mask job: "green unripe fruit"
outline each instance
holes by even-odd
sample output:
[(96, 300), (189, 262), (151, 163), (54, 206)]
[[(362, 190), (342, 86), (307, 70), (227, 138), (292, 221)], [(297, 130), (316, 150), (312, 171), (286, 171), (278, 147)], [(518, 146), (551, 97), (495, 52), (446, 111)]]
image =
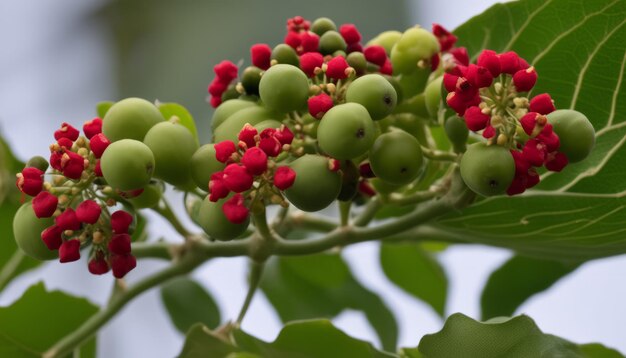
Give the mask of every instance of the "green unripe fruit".
[(34, 156), (28, 160), (25, 166), (26, 167), (34, 167), (44, 172), (48, 169), (49, 165), (47, 160), (44, 158), (40, 156)]
[(461, 160), (460, 166), (461, 176), (465, 183), (470, 189), (478, 194), (485, 196), (490, 196), (503, 194), (511, 184), (515, 174), (515, 165), (513, 157), (508, 149), (497, 145), (487, 145), (483, 141), (470, 145)]
[(426, 108), (426, 103), (424, 92), (416, 95), (397, 105), (393, 113), (400, 114), (405, 114), (407, 113), (418, 117), (424, 119), (426, 119), (430, 116)]
[(430, 71), (430, 60), (432, 56), (440, 51), (440, 46), (438, 40), (431, 32), (419, 27), (414, 27), (405, 31), (392, 48), (390, 56), (394, 73), (411, 73), (418, 69), (418, 63), (421, 68), (426, 68)]
[(237, 91), (236, 86), (237, 85), (232, 84), (231, 83), (223, 93), (221, 97), (222, 103), (226, 102), (230, 100), (237, 99), (239, 98), (241, 94)]
[(355, 158), (367, 152), (370, 148), (375, 138), (375, 126), (366, 108), (360, 104), (356, 103), (346, 103), (335, 106), (325, 113), (321, 120), (317, 130), (317, 136), (319, 145), (322, 150), (333, 158), (340, 159), (350, 159)]
[(58, 252), (48, 249), (41, 237), (41, 233), (47, 228), (54, 224), (53, 218), (37, 218), (32, 207), (32, 202), (26, 202), (17, 211), (13, 219), (13, 234), (19, 248), (27, 255), (38, 260), (49, 260), (58, 258)]
[(142, 142), (131, 139), (123, 139), (112, 143), (105, 150), (101, 158), (101, 169), (104, 177), (108, 184), (114, 188), (124, 191), (139, 189), (144, 187), (150, 182), (155, 168), (155, 161), (153, 153), (147, 145)]
[(225, 120), (236, 112), (245, 108), (257, 106), (254, 102), (241, 99), (235, 99), (225, 102), (224, 102), (217, 107), (214, 112), (211, 121), (211, 128), (213, 133), (217, 127), (225, 121)]
[(347, 45), (345, 41), (341, 35), (336, 31), (331, 30), (327, 31), (320, 36), (319, 42), (319, 46), (320, 52), (324, 55), (330, 55), (339, 50), (342, 51), (346, 51)]
[(329, 169), (329, 159), (318, 155), (311, 155), (307, 154), (293, 161), (290, 166), (296, 173), (296, 178), (294, 184), (284, 192), (287, 198), (293, 205), (302, 210), (311, 212), (320, 210), (325, 208), (333, 202), (337, 197), (341, 189), (341, 178), (338, 172), (334, 172)]
[(365, 107), (373, 120), (379, 120), (391, 114), (397, 103), (397, 94), (394, 88), (390, 82), (382, 76), (377, 74), (369, 74), (358, 78), (350, 84), (346, 92), (346, 101), (349, 102), (359, 103)]
[(560, 142), (560, 146), (558, 151), (563, 153), (567, 156), (569, 163), (573, 163), (581, 161), (589, 155), (595, 144), (595, 131), (592, 124), (584, 114), (574, 110), (564, 109), (566, 110), (557, 110), (547, 115), (548, 121), (553, 127), (554, 132), (558, 135)]
[(419, 174), (423, 161), (421, 146), (415, 137), (401, 130), (395, 130), (379, 136), (374, 143), (369, 153), (370, 165), (372, 170), (380, 180), (393, 184), (401, 185), (411, 183)]
[(298, 67), (282, 64), (271, 66), (263, 75), (259, 85), (259, 91), (261, 99), (267, 107), (278, 112), (285, 113), (301, 109), (306, 107), (309, 93), (309, 85), (307, 77)]
[(142, 141), (150, 128), (158, 123), (163, 122), (164, 118), (156, 106), (146, 100), (138, 98), (127, 98), (116, 103), (109, 109), (103, 119), (102, 128), (102, 132), (110, 142), (114, 142), (124, 139), (132, 139)]
[(430, 69), (424, 69), (416, 67), (415, 71), (408, 73), (404, 73), (396, 77), (401, 87), (406, 98), (409, 98), (419, 94), (422, 94), (427, 84), (429, 75), (430, 73)]
[(241, 82), (246, 94), (251, 95), (259, 95), (259, 84), (263, 70), (257, 67), (253, 66), (249, 66), (242, 72)]
[(390, 54), (393, 47), (398, 41), (401, 37), (402, 33), (398, 31), (386, 31), (381, 33), (367, 43), (367, 46), (374, 45), (378, 45), (383, 47), (388, 55)]
[(236, 112), (229, 117), (218, 127), (217, 127), (213, 133), (213, 142), (220, 142), (225, 140), (229, 140), (238, 143), (238, 137), (239, 133), (246, 123), (248, 123), (254, 126), (266, 120), (278, 117), (275, 113), (267, 108), (259, 106), (252, 106), (254, 107), (245, 108)]
[(404, 185), (393, 184), (382, 180), (378, 178), (370, 178), (369, 181), (376, 191), (376, 192), (384, 195), (389, 194), (396, 191), (404, 186)]
[(362, 52), (353, 52), (349, 54), (348, 54), (346, 58), (346, 60), (349, 66), (355, 69), (355, 70), (358, 75), (362, 74), (366, 71), (367, 67), (367, 61), (365, 57)]
[(191, 158), (190, 169), (192, 178), (197, 186), (200, 190), (208, 191), (208, 184), (210, 180), (210, 176), (215, 173), (224, 169), (226, 164), (219, 162), (216, 158), (216, 152), (213, 144), (207, 144), (202, 146), (195, 152)]
[(429, 83), (426, 87), (424, 92), (425, 98), (425, 103), (428, 113), (431, 118), (436, 118), (439, 110), (439, 106), (441, 101), (442, 95), (442, 88), (443, 76), (440, 76)]
[(404, 98), (404, 93), (402, 87), (400, 83), (395, 77), (387, 75), (383, 75), (383, 76), (393, 87), (396, 92), (397, 96), (397, 102), (396, 106), (402, 102)]
[(275, 46), (271, 53), (271, 60), (279, 64), (285, 64), (294, 66), (299, 67), (299, 58), (297, 54), (293, 48), (286, 44), (280, 44)]
[(311, 31), (318, 35), (318, 36), (322, 36), (325, 32), (330, 31), (336, 31), (337, 29), (336, 25), (331, 19), (324, 17), (322, 17), (317, 19), (312, 23), (311, 27)]
[(353, 199), (356, 195), (358, 191), (358, 184), (360, 175), (358, 169), (354, 163), (350, 160), (346, 160), (341, 162), (341, 189), (337, 199), (341, 201), (349, 201)]
[(268, 128), (272, 128), (277, 129), (281, 127), (282, 123), (276, 120), (273, 120), (269, 119), (271, 120), (266, 120), (254, 125), (254, 128), (257, 129), (258, 133), (260, 133), (264, 130)]
[(456, 115), (447, 118), (444, 124), (444, 128), (447, 136), (453, 146), (454, 151), (457, 153), (463, 153), (466, 149), (466, 145), (469, 134), (469, 130), (466, 125), (464, 120)]
[(137, 196), (128, 200), (135, 208), (139, 209), (156, 207), (159, 203), (161, 199), (163, 190), (162, 185), (154, 182), (144, 187), (143, 192)]
[(192, 180), (190, 170), (190, 159), (198, 148), (193, 136), (187, 128), (177, 122), (167, 121), (158, 124), (152, 127), (147, 133), (143, 142), (150, 148), (154, 156), (155, 166), (154, 176), (167, 182), (175, 186), (186, 189), (193, 189), (195, 186)]
[(223, 241), (231, 240), (239, 236), (244, 233), (248, 226), (250, 221), (249, 218), (244, 222), (240, 224), (234, 224), (227, 219), (222, 209), (224, 202), (231, 198), (230, 196), (212, 203), (208, 198), (208, 197), (203, 200), (198, 209), (195, 220), (211, 238)]

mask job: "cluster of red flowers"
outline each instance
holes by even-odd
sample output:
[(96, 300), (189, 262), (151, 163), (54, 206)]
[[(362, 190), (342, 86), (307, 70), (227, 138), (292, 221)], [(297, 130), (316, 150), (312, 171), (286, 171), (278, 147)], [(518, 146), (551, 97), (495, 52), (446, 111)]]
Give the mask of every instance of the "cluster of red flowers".
[[(227, 219), (234, 223), (242, 223), (248, 218), (249, 210), (245, 203), (245, 197), (241, 193), (249, 191), (258, 191), (268, 186), (274, 194), (280, 195), (272, 189), (285, 190), (292, 186), (295, 180), (295, 171), (287, 166), (281, 166), (275, 167), (269, 158), (278, 156), (284, 151), (288, 151), (295, 135), (284, 125), (280, 129), (268, 128), (259, 133), (253, 126), (246, 124), (240, 132), (238, 137), (239, 141), (237, 145), (231, 141), (227, 140), (215, 144), (216, 159), (221, 162), (227, 164), (224, 170), (212, 174), (208, 187), (210, 195), (209, 200), (215, 202), (228, 196), (231, 192), (237, 193), (223, 204), (222, 209)], [(255, 180), (260, 184), (253, 188)]]
[(79, 130), (64, 122), (54, 134), (56, 141), (50, 147), (51, 154), (49, 163), (52, 168), (53, 183), (61, 185), (56, 187), (52, 184), (44, 181), (44, 175), (48, 164), (41, 168), (29, 167), (17, 174), (16, 186), (26, 195), (33, 196), (32, 207), (37, 218), (54, 218), (54, 224), (42, 231), (41, 238), (44, 244), (51, 250), (58, 250), (60, 263), (77, 261), (80, 257), (80, 248), (91, 241), (93, 248), (88, 268), (92, 274), (101, 275), (112, 269), (114, 277), (122, 278), (136, 266), (136, 259), (131, 253), (131, 241), (127, 231), (133, 220), (132, 215), (122, 209), (109, 214), (106, 204), (96, 198), (88, 199), (82, 192), (91, 186), (95, 178), (103, 176), (100, 170), (100, 157), (110, 142), (102, 133), (102, 119), (96, 118), (85, 123), (82, 129), (86, 137), (79, 137)]
[[(482, 131), (482, 136), (493, 141), (498, 145), (509, 146), (516, 165), (515, 178), (506, 192), (510, 195), (519, 194), (539, 183), (539, 177), (535, 168), (543, 166), (552, 171), (561, 171), (568, 163), (567, 157), (559, 151), (559, 139), (545, 115), (556, 109), (551, 98), (547, 93), (536, 95), (529, 101), (525, 94), (533, 88), (538, 78), (535, 69), (516, 53), (512, 51), (499, 54), (491, 50), (484, 50), (479, 56), (476, 64), (463, 65), (459, 63), (444, 74), (443, 84), (448, 93), (445, 101), (458, 115), (464, 118), (468, 128), (473, 131)], [(528, 138), (509, 138), (511, 126), (521, 126)]]

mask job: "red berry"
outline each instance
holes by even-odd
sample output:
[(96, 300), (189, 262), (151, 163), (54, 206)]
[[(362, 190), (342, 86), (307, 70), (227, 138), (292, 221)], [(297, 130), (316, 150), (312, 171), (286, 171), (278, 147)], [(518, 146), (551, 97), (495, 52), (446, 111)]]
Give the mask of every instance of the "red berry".
[(90, 139), (95, 135), (102, 132), (102, 119), (100, 118), (94, 118), (93, 120), (87, 121), (83, 124), (83, 131), (88, 139)]
[(94, 201), (92, 200), (86, 200), (80, 203), (76, 209), (76, 216), (78, 220), (84, 223), (88, 224), (92, 224), (96, 223), (100, 216), (102, 208)]
[(308, 106), (308, 111), (314, 118), (321, 119), (326, 112), (333, 107), (334, 103), (332, 98), (328, 95), (323, 92), (315, 96), (309, 98), (307, 102)]
[(123, 278), (126, 274), (136, 267), (136, 259), (133, 255), (128, 254), (124, 255), (111, 255), (111, 268), (113, 272), (113, 276), (119, 279)]
[(346, 70), (349, 66), (347, 62), (343, 56), (336, 56), (327, 63), (327, 67), (326, 74), (329, 78), (336, 79), (343, 79), (347, 78), (348, 74)]
[(122, 234), (117, 234), (112, 237), (108, 244), (108, 250), (114, 254), (119, 255), (123, 255), (131, 253), (131, 238), (129, 234), (124, 233)]
[(242, 157), (241, 162), (250, 174), (254, 176), (263, 174), (267, 169), (267, 162), (268, 158), (264, 151), (257, 147), (252, 147), (247, 150)]
[(270, 67), (271, 55), (272, 50), (269, 45), (265, 44), (254, 44), (250, 49), (251, 56), (251, 60), (253, 65), (264, 70), (268, 69)]
[(72, 239), (63, 242), (59, 248), (59, 261), (62, 263), (72, 262), (80, 259), (80, 241), (77, 239)]
[(296, 177), (296, 172), (288, 166), (282, 166), (277, 168), (274, 175), (273, 182), (274, 186), (281, 190), (285, 190), (292, 186), (295, 181)]
[(41, 234), (41, 238), (49, 250), (58, 250), (61, 245), (63, 241), (62, 238), (62, 234), (63, 230), (56, 225), (52, 225), (44, 230)]
[(69, 124), (65, 122), (63, 122), (60, 129), (59, 129), (54, 132), (54, 136), (55, 140), (59, 140), (61, 138), (67, 138), (71, 140), (71, 141), (75, 141), (77, 140), (79, 135), (79, 131), (75, 128)]
[(51, 217), (54, 213), (57, 207), (58, 203), (58, 198), (46, 191), (42, 191), (35, 196), (32, 202), (32, 206), (36, 216), (39, 218), (46, 218)]
[(248, 217), (249, 213), (249, 209), (245, 206), (244, 197), (240, 194), (235, 194), (232, 198), (223, 203), (222, 209), (226, 217), (231, 223), (238, 224), (243, 223)]
[(231, 163), (225, 168), (223, 172), (223, 179), (224, 183), (229, 190), (238, 193), (245, 191), (251, 188), (253, 183), (253, 177), (249, 173), (244, 166), (235, 163)]
[(132, 215), (127, 212), (122, 210), (118, 210), (111, 215), (111, 219), (110, 221), (111, 227), (114, 233), (119, 234), (128, 232), (128, 229), (133, 220)]

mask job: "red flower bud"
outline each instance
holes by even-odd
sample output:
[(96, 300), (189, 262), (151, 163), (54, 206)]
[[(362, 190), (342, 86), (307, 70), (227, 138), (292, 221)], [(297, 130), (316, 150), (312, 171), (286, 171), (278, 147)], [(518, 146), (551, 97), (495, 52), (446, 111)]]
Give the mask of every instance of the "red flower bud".
[(250, 50), (251, 56), (251, 60), (253, 65), (264, 70), (268, 69), (270, 67), (271, 55), (271, 49), (269, 45), (265, 44), (256, 44), (251, 46)]
[(259, 134), (258, 133), (257, 129), (252, 126), (252, 125), (248, 123), (247, 122), (239, 133), (238, 137), (239, 141), (243, 141), (246, 144), (247, 148), (251, 148), (256, 146), (256, 141), (255, 137)]
[(225, 60), (214, 66), (214, 71), (217, 76), (221, 82), (229, 83), (237, 77), (238, 73), (238, 68), (235, 64), (230, 61)]
[(24, 193), (31, 196), (36, 196), (42, 190), (43, 186), (43, 176), (44, 172), (37, 168), (33, 167), (27, 167), (22, 170), (22, 172), (17, 175), (16, 184), (19, 190)]
[(73, 143), (73, 141), (68, 138), (66, 138), (62, 137), (64, 138), (59, 138), (59, 139), (57, 142), (57, 143), (61, 149), (64, 149), (71, 150)]
[(46, 218), (51, 217), (54, 213), (57, 207), (58, 203), (58, 198), (46, 191), (42, 191), (36, 195), (32, 201), (32, 206), (36, 216), (39, 218)]
[(75, 211), (71, 208), (68, 208), (55, 218), (55, 223), (62, 231), (69, 230), (77, 230), (81, 228), (81, 222), (77, 219)]
[(321, 119), (326, 112), (333, 107), (334, 103), (332, 98), (328, 95), (323, 92), (315, 96), (309, 98), (307, 102), (308, 106), (308, 111), (314, 118)]
[(553, 101), (548, 93), (544, 93), (536, 96), (531, 99), (529, 105), (530, 111), (535, 112), (546, 115), (556, 110)]
[(470, 130), (474, 131), (478, 131), (482, 130), (486, 128), (490, 121), (490, 116), (483, 113), (481, 109), (477, 106), (474, 106), (467, 108), (464, 114), (464, 118), (467, 126)]
[(88, 139), (90, 139), (95, 135), (102, 132), (102, 119), (100, 118), (94, 118), (93, 120), (87, 121), (83, 124), (83, 131)]
[(553, 132), (553, 127), (551, 124), (547, 123), (537, 137), (537, 139), (544, 143), (546, 147), (547, 152), (553, 152), (559, 149), (560, 145), (560, 140), (557, 134)]
[(227, 219), (231, 222), (235, 224), (239, 224), (244, 222), (248, 217), (249, 213), (249, 209), (245, 206), (244, 197), (240, 194), (235, 194), (232, 198), (223, 203), (222, 209)]
[(209, 191), (210, 195), (209, 196), (209, 200), (216, 203), (219, 199), (227, 197), (230, 191), (226, 186), (223, 180), (223, 171), (218, 172), (214, 173), (210, 176), (210, 180), (208, 186)]
[(349, 66), (347, 62), (343, 56), (336, 56), (327, 63), (327, 67), (326, 74), (329, 78), (336, 79), (343, 79), (347, 78), (347, 74), (346, 70)]
[(126, 274), (136, 267), (136, 258), (130, 254), (124, 255), (111, 255), (111, 268), (113, 272), (113, 276), (119, 279), (123, 278)]
[(354, 24), (344, 24), (339, 27), (339, 32), (347, 44), (349, 44), (358, 43), (361, 39), (361, 35)]
[(231, 140), (226, 140), (219, 143), (215, 144), (214, 148), (216, 152), (216, 159), (221, 162), (225, 163), (230, 160), (232, 154), (237, 151), (235, 144)]
[(231, 191), (238, 193), (245, 191), (251, 188), (253, 183), (253, 177), (249, 173), (244, 166), (235, 163), (231, 163), (225, 168), (223, 172), (223, 181), (227, 188)]
[(520, 70), (520, 59), (517, 53), (513, 52), (514, 51), (510, 51), (499, 55), (501, 71), (501, 73), (505, 73), (513, 75)]
[(359, 167), (359, 171), (360, 175), (364, 178), (372, 178), (376, 177), (376, 176), (371, 168), (371, 166), (369, 162), (364, 162), (366, 163), (362, 163)]
[(468, 66), (470, 61), (469, 60), (469, 56), (466, 48), (464, 47), (458, 47), (450, 50), (449, 53), (453, 55), (453, 57), (457, 63), (464, 66)]
[(489, 50), (483, 50), (479, 56), (477, 60), (477, 65), (483, 67), (487, 68), (491, 74), (494, 78), (500, 75), (501, 71), (500, 59), (495, 51)]
[(63, 241), (62, 238), (62, 234), (63, 230), (56, 225), (52, 225), (44, 230), (41, 234), (41, 238), (44, 243), (48, 248), (50, 250), (58, 250), (61, 245)]
[(122, 234), (117, 234), (112, 237), (107, 246), (110, 252), (114, 254), (120, 255), (129, 254), (131, 251), (131, 238), (129, 234), (124, 233)]
[(261, 139), (259, 143), (259, 148), (263, 150), (268, 156), (273, 157), (277, 156), (282, 150), (282, 146), (279, 140), (273, 136), (272, 137), (268, 137), (262, 138)]
[(96, 162), (94, 169), (94, 172), (97, 177), (103, 177), (103, 175), (102, 173), (100, 160), (99, 158)]
[(545, 167), (549, 170), (552, 171), (559, 172), (568, 164), (568, 160), (565, 154), (563, 153), (557, 152), (555, 153), (551, 153), (545, 163)]
[(108, 264), (104, 258), (102, 251), (97, 251), (95, 256), (89, 261), (88, 265), (88, 269), (91, 274), (97, 275), (101, 275), (107, 273), (110, 269)]
[(535, 139), (528, 140), (523, 148), (522, 153), (523, 157), (532, 165), (538, 167), (543, 165), (545, 159), (546, 153), (546, 146), (541, 142)]
[(212, 81), (208, 87), (208, 93), (212, 95), (212, 96), (221, 97), (222, 95), (226, 90), (228, 86), (229, 82), (223, 82), (217, 77), (212, 80)]
[(376, 195), (376, 191), (375, 190), (370, 184), (367, 180), (360, 180), (358, 184), (358, 189), (360, 193), (368, 197), (372, 197)]
[(77, 239), (72, 239), (63, 242), (59, 248), (59, 261), (62, 263), (72, 262), (80, 259), (80, 241)]
[(83, 157), (76, 153), (68, 150), (66, 150), (61, 157), (61, 166), (63, 175), (68, 178), (76, 180), (80, 178), (85, 166), (85, 161)]
[(483, 137), (487, 139), (493, 138), (496, 134), (496, 131), (494, 127), (490, 125), (488, 125), (485, 129), (482, 134)]
[(86, 200), (80, 203), (76, 209), (76, 216), (78, 220), (84, 223), (88, 224), (92, 224), (96, 223), (100, 216), (102, 208), (94, 201), (92, 200)]
[(252, 147), (245, 152), (241, 160), (241, 162), (246, 169), (250, 174), (254, 176), (263, 174), (267, 169), (267, 162), (268, 158), (264, 151), (257, 147)]
[(319, 37), (314, 33), (309, 31), (300, 33), (300, 44), (299, 53), (317, 52), (319, 47)]
[(446, 102), (450, 108), (452, 108), (459, 116), (463, 116), (467, 107), (467, 103), (455, 92), (449, 92), (446, 98)]
[(282, 145), (291, 144), (294, 138), (294, 135), (288, 127), (284, 125), (281, 125), (280, 129), (275, 132), (274, 136)]
[(358, 43), (347, 44), (346, 53), (358, 52), (362, 52), (363, 50), (363, 46), (360, 44), (362, 43), (356, 42)]
[(516, 174), (513, 180), (510, 185), (507, 189), (506, 193), (510, 196), (511, 196), (523, 193), (526, 190), (527, 176), (526, 174)]
[(466, 72), (466, 77), (472, 86), (479, 88), (489, 87), (493, 80), (491, 73), (487, 68), (471, 64), (470, 63)]
[(277, 188), (281, 190), (285, 190), (292, 186), (295, 181), (296, 177), (296, 172), (288, 166), (282, 166), (277, 168), (274, 174), (273, 183)]
[(444, 73), (443, 78), (443, 85), (447, 92), (454, 92), (456, 88), (457, 84), (458, 81), (460, 77), (449, 73)]
[(457, 37), (451, 33), (439, 24), (433, 23), (432, 27), (432, 31), (435, 36), (438, 40), (441, 48), (440, 52), (446, 52), (452, 48), (457, 41)]
[(284, 38), (283, 42), (291, 47), (295, 50), (299, 49), (298, 48), (301, 44), (301, 39), (299, 33), (290, 31), (291, 32), (288, 32)]
[(210, 100), (210, 103), (213, 108), (216, 108), (222, 103), (221, 96), (212, 96)]
[(526, 134), (531, 135), (533, 135), (532, 134), (537, 123), (537, 117), (541, 114), (534, 112), (530, 112), (526, 114), (521, 118), (520, 119), (520, 123)]
[(98, 133), (92, 137), (89, 143), (90, 148), (96, 158), (100, 158), (105, 150), (110, 144), (110, 142), (103, 133)]
[(393, 72), (392, 64), (390, 60), (388, 58), (383, 65), (384, 66), (381, 66), (379, 70), (381, 74), (389, 75), (391, 76)]
[(127, 212), (122, 210), (118, 210), (111, 215), (111, 219), (110, 221), (111, 227), (114, 233), (119, 234), (123, 233), (127, 233), (130, 225), (132, 223), (133, 219), (132, 215)]
[(534, 68), (532, 66), (524, 70), (520, 70), (515, 73), (513, 77), (513, 82), (518, 92), (526, 92), (531, 90), (534, 86), (537, 80), (537, 74)]
[(55, 140), (59, 140), (61, 138), (67, 138), (71, 140), (71, 141), (75, 141), (77, 140), (79, 135), (79, 131), (75, 128), (69, 124), (65, 122), (63, 122), (60, 129), (59, 129), (54, 132), (54, 136)]
[(323, 57), (320, 53), (316, 52), (308, 52), (300, 56), (300, 67), (303, 72), (309, 77), (315, 76), (315, 68), (321, 68), (324, 62)]

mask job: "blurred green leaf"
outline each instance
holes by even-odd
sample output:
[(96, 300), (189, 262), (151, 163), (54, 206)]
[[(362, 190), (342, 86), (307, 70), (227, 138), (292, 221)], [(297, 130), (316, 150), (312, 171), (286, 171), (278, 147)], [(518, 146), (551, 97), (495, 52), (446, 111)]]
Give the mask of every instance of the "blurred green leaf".
[(400, 349), (399, 354), (400, 358), (423, 358), (423, 356), (419, 351), (419, 349), (415, 348), (404, 348)]
[(184, 126), (190, 131), (196, 142), (196, 144), (199, 144), (198, 135), (194, 119), (187, 109), (181, 105), (176, 103), (158, 103), (158, 107), (161, 113), (166, 120), (170, 120), (174, 116), (178, 117), (180, 124)]
[(583, 357), (590, 358), (623, 358), (624, 356), (616, 350), (606, 347), (600, 344), (594, 343), (590, 344), (584, 344), (579, 346)]
[(220, 337), (202, 324), (196, 324), (187, 332), (185, 342), (179, 358), (190, 358), (225, 357), (231, 353), (239, 351), (236, 347), (225, 340), (225, 338)]
[(116, 102), (110, 101), (101, 101), (103, 102), (99, 102), (96, 106), (97, 115), (102, 119), (113, 105)]
[(394, 357), (395, 355), (381, 352), (375, 349), (370, 343), (350, 337), (342, 331), (333, 326), (329, 320), (317, 320), (292, 322), (285, 325), (274, 342), (268, 343), (258, 339), (240, 330), (235, 330), (232, 335), (238, 347), (246, 351), (257, 354), (263, 357), (282, 358), (339, 358), (354, 357), (365, 358), (370, 357), (375, 358)]
[[(98, 307), (84, 299), (71, 296), (59, 291), (46, 291), (43, 283), (38, 283), (27, 290), (20, 299), (8, 307), (0, 307), (0, 357), (38, 357), (59, 340), (79, 327), (84, 321), (97, 312)], [(95, 337), (80, 348), (80, 357), (95, 357)]]
[(580, 266), (576, 263), (568, 263), (518, 256), (514, 256), (491, 274), (483, 290), (481, 300), (482, 316), (483, 320), (500, 316), (511, 316), (520, 305), (533, 295), (549, 288), (560, 279)]
[(383, 270), (388, 278), (395, 284), (410, 294), (430, 305), (440, 316), (444, 315), (445, 306), (447, 294), (447, 278), (443, 269), (434, 256), (430, 253), (422, 249), (419, 244), (413, 243), (383, 243), (380, 247), (380, 260)]
[(339, 254), (318, 254), (298, 257), (289, 257), (273, 258), (267, 262), (260, 286), (267, 297), (278, 313), (283, 322), (295, 320), (335, 316), (347, 308), (363, 311), (382, 342), (384, 349), (395, 350), (398, 336), (397, 326), (394, 316), (379, 297), (358, 283)]
[(174, 325), (180, 332), (185, 333), (196, 323), (202, 323), (209, 327), (217, 327), (220, 322), (220, 315), (219, 308), (209, 293), (200, 285), (195, 281), (189, 278), (183, 277), (169, 281), (161, 287), (161, 298)]
[[(436, 333), (427, 335), (421, 339), (418, 348), (424, 357), (449, 358), (461, 357), (468, 358), (497, 358), (504, 357), (511, 358), (542, 357), (603, 357), (599, 354), (609, 354), (618, 352), (596, 345), (590, 347), (580, 346), (555, 336), (543, 333), (530, 317), (524, 315), (511, 318), (502, 317), (485, 322), (479, 322), (457, 312), (448, 318), (442, 330)], [(622, 357), (619, 353), (616, 357)]]
[(452, 213), (436, 223), (436, 230), (444, 237), (511, 248), (529, 256), (583, 260), (626, 253), (626, 237), (622, 218), (626, 207), (626, 181), (622, 180), (626, 158), (626, 98), (625, 94), (626, 55), (623, 45), (626, 41), (626, 2), (619, 0), (598, 0), (594, 1), (574, 0), (525, 0), (495, 5), (480, 15), (475, 17), (454, 31), (459, 38), (459, 46), (466, 46), (471, 57), (476, 58), (482, 49), (487, 48), (500, 52), (513, 50), (535, 67), (540, 76), (532, 94), (549, 93), (554, 100), (557, 108), (575, 109), (585, 114), (596, 129), (596, 146), (588, 159), (568, 166), (560, 173), (546, 173), (542, 175), (541, 183), (528, 194), (511, 198), (504, 196), (489, 198), (459, 213)]

